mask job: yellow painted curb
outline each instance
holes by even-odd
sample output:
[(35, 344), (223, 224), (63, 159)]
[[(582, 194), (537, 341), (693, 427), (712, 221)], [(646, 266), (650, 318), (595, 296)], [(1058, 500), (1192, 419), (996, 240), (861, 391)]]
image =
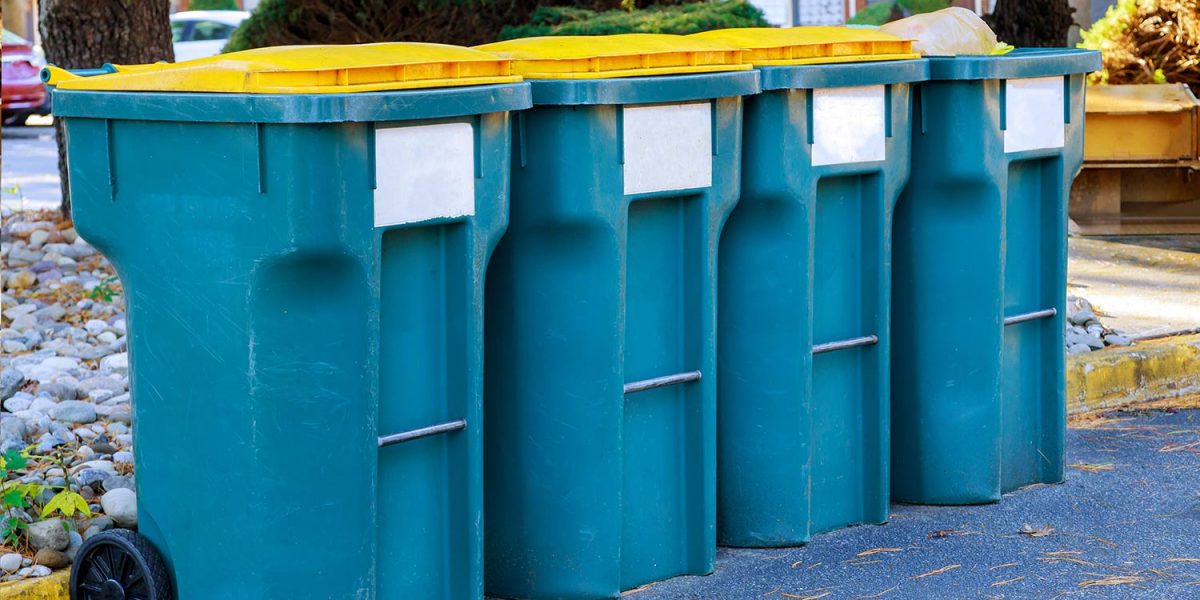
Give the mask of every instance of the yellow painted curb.
[(11, 582), (0, 583), (0, 600), (69, 600), (69, 583), (70, 571), (67, 567), (57, 571), (48, 576)]
[(1131, 347), (1112, 347), (1094, 352), (1068, 356), (1066, 368), (1067, 406), (1068, 414), (1114, 408), (1127, 405), (1200, 393), (1200, 335), (1159, 339), (1140, 343)]

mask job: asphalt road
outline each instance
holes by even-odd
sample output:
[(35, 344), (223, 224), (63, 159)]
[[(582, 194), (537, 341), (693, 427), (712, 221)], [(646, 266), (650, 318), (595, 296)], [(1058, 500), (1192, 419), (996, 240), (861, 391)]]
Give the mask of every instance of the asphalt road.
[[(699, 599), (837, 600), (841, 599), (1076, 598), (1200, 598), (1200, 410), (1115, 414), (1116, 420), (1068, 432), (1068, 481), (1061, 485), (1030, 487), (1006, 496), (1000, 504), (966, 507), (894, 506), (889, 525), (861, 526), (816, 536), (806, 547), (774, 550), (719, 549), (715, 574), (707, 577), (679, 577), (626, 594), (634, 600)], [(1026, 525), (1049, 534), (1037, 537), (1018, 533)]]
[(2, 131), (2, 164), (0, 168), (0, 199), (6, 207), (19, 208), (23, 205), (27, 209), (57, 209), (61, 200), (61, 195), (57, 164), (57, 152), (51, 120), (46, 117), (32, 117), (29, 121), (38, 125), (17, 127), (5, 126)]

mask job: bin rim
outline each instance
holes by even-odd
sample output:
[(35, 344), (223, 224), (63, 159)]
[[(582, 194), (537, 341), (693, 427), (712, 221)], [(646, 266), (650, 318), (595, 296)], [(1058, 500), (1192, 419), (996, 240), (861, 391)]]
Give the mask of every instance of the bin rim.
[(229, 94), (221, 93), (121, 92), (67, 90), (53, 90), (54, 113), (56, 117), (151, 121), (175, 121), (221, 123), (325, 123), (405, 121), (455, 117), (522, 110), (532, 106), (531, 90), (527, 82), (505, 84), (342, 94)]
[(762, 91), (796, 89), (809, 89), (914, 83), (925, 81), (929, 78), (930, 61), (924, 59), (883, 62), (860, 62), (833, 64), (759, 67)]
[(1089, 73), (1101, 69), (1101, 55), (1099, 51), (1068, 48), (1019, 48), (1007, 54), (982, 56), (930, 57), (930, 81), (1010, 79), (1061, 76)]
[(476, 46), (475, 49), (512, 61), (513, 71), (529, 80), (583, 80), (672, 75), (748, 70), (753, 68), (742, 60), (743, 52), (739, 47), (715, 41), (670, 34), (630, 33), (624, 34), (593, 36), (547, 36), (516, 39)]
[(603, 79), (568, 80), (531, 80), (526, 82), (531, 86), (533, 105), (608, 105), (680, 103), (728, 97), (752, 95), (761, 92), (758, 70), (747, 70), (683, 75), (673, 75)]
[(801, 26), (782, 28), (737, 28), (714, 30), (692, 34), (687, 37), (721, 42), (744, 49), (743, 60), (758, 67), (901, 60), (922, 58), (920, 54), (912, 50), (913, 41), (873, 29), (838, 26)]
[(291, 46), (258, 48), (175, 63), (159, 63), (135, 65), (105, 65), (103, 69), (89, 70), (84, 77), (56, 67), (48, 67), (43, 73), (43, 81), (64, 90), (278, 94), (337, 94), (408, 89), (421, 89), (515, 82), (522, 79), (513, 73), (510, 60), (461, 46), (412, 42), (385, 42), (371, 44)]

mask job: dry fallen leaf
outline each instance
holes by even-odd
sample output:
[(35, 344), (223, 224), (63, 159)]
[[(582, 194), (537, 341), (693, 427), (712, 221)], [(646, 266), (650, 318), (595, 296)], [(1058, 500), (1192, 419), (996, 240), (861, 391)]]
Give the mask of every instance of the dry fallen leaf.
[(882, 563), (882, 561), (877, 559), (873, 560), (866, 557), (863, 558), (858, 558), (850, 559), (843, 561), (842, 560), (843, 564), (860, 565), (874, 564), (878, 563)]
[(824, 592), (816, 595), (799, 595), (780, 592), (781, 596), (798, 600), (816, 600), (828, 596), (833, 592), (829, 591)]
[(860, 596), (856, 596), (854, 600), (867, 600), (881, 597), (886, 594), (898, 588), (900, 586), (894, 586), (884, 590), (875, 594), (869, 595)]
[(1109, 576), (1098, 579), (1090, 580), (1079, 583), (1079, 587), (1105, 586), (1128, 585), (1139, 583), (1147, 580), (1146, 578), (1137, 576)]
[(1106, 567), (1106, 565), (1070, 556), (1041, 556), (1037, 560), (1051, 563), (1064, 562), (1092, 567)]
[(914, 577), (914, 579), (918, 579), (930, 576), (942, 574), (960, 567), (960, 564), (953, 564)]
[(626, 596), (630, 596), (647, 590), (658, 584), (658, 582), (651, 582), (635, 588), (622, 592), (621, 595), (622, 597)]
[(1047, 524), (1040, 528), (1034, 528), (1028, 524), (1024, 524), (1018, 533), (1031, 537), (1043, 537), (1048, 536), (1055, 531), (1051, 525)]
[(1200, 441), (1184, 444), (1169, 444), (1159, 449), (1158, 452), (1175, 452), (1195, 449), (1200, 445)]
[(1026, 576), (1019, 576), (1014, 578), (1010, 579), (993, 582), (990, 587), (997, 587), (1007, 585), (1024, 579)]
[(1076, 463), (1074, 464), (1068, 465), (1070, 468), (1088, 472), (1095, 472), (1110, 471), (1114, 470), (1115, 465), (1113, 463), (1097, 464)]
[(951, 529), (944, 529), (936, 531), (927, 534), (927, 539), (943, 538), (960, 532), (959, 530)]

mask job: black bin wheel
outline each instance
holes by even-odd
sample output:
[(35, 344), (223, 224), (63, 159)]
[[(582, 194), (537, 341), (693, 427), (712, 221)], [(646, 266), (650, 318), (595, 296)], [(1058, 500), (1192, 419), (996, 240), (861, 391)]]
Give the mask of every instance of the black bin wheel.
[(74, 600), (175, 600), (166, 564), (155, 548), (143, 537), (132, 531), (124, 529), (114, 529), (94, 536), (84, 542), (75, 559), (70, 579), (70, 597)]

